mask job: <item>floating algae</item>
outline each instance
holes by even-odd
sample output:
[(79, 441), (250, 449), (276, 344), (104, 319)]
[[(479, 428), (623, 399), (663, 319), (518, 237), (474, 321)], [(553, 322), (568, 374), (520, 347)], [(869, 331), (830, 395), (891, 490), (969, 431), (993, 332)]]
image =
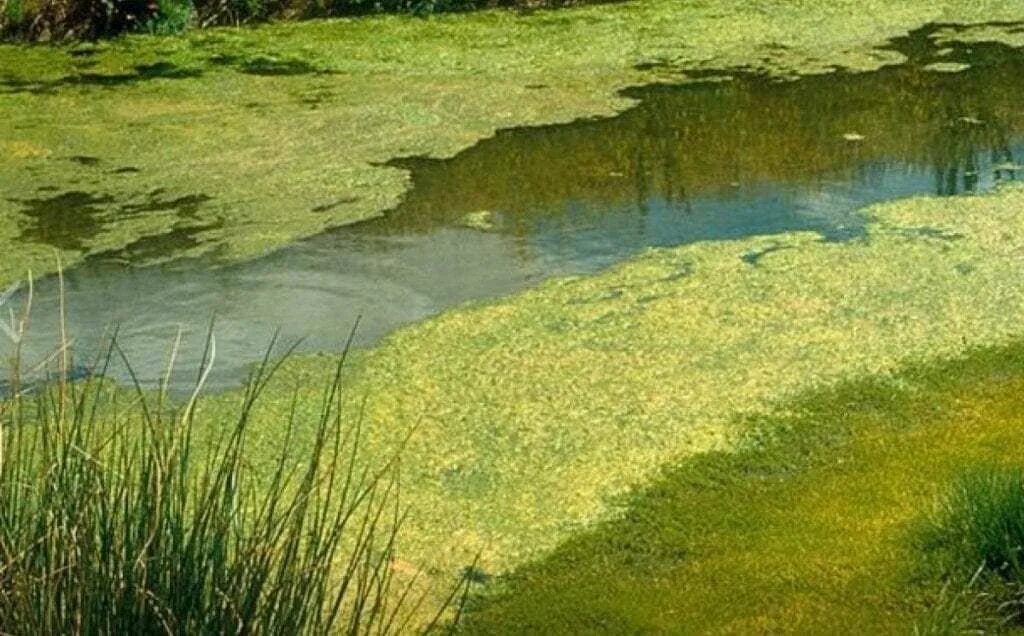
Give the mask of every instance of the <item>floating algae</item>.
[[(79, 354), (92, 355), (108, 325), (118, 323), (120, 343), (132, 357), (136, 378), (153, 387), (163, 379), (166, 346), (180, 324), (187, 334), (178, 355), (183, 368), (201, 364), (205, 320), (213, 313), (224, 334), (209, 388), (236, 388), (277, 326), (285, 339), (302, 338), (305, 350), (338, 350), (345, 344), (348, 324), (362, 316), (357, 345), (370, 345), (397, 327), (469, 301), (512, 293), (551, 276), (591, 273), (655, 247), (810, 230), (829, 240), (851, 240), (863, 236), (863, 207), (916, 194), (984, 192), (1019, 175), (1001, 168), (1024, 160), (1023, 54), (1000, 47), (975, 47), (983, 62), (960, 74), (927, 73), (915, 61), (871, 73), (822, 75), (784, 83), (742, 73), (728, 83), (652, 86), (627, 92), (641, 104), (618, 117), (563, 125), (508, 130), (448, 160), (417, 159), (389, 162), (393, 168), (411, 171), (413, 187), (387, 216), (320, 236), (263, 258), (229, 267), (209, 258), (138, 268), (124, 268), (200, 246), (230, 223), (216, 219), (217, 196), (167, 187), (134, 194), (132, 185), (150, 173), (127, 162), (56, 159), (68, 169), (98, 172), (114, 179), (109, 190), (41, 185), (29, 196), (13, 198), (23, 219), (11, 229), (52, 260), (49, 244), (75, 248), (102, 234), (127, 233), (142, 224), (169, 229), (98, 256), (67, 273), (68, 326), (78, 337)], [(56, 280), (37, 284), (36, 329), (22, 351), (44, 357), (57, 337), (45, 327), (59, 323)], [(314, 206), (315, 214), (328, 215), (357, 200), (341, 196)], [(190, 391), (193, 378), (184, 373), (172, 378), (171, 390)]]
[(955, 73), (962, 72), (971, 68), (971, 65), (963, 63), (953, 62), (936, 62), (927, 65), (923, 68), (927, 71), (945, 73)]
[[(417, 431), (403, 451), (404, 498), (413, 506), (402, 559), (455, 572), (480, 549), (484, 570), (498, 572), (554, 546), (576, 527), (612, 513), (614, 496), (655, 476), (661, 466), (679, 457), (731, 445), (730, 423), (737, 415), (759, 411), (809, 386), (889, 372), (903, 362), (955, 355), (974, 345), (1002, 343), (1023, 335), (1024, 289), (1024, 188), (1007, 187), (992, 195), (946, 199), (916, 198), (869, 208), (870, 223), (865, 239), (832, 243), (806, 232), (732, 241), (710, 242), (653, 251), (596, 276), (554, 280), (505, 300), (455, 310), (398, 332), (357, 360), (351, 394), (366, 397), (367, 453), (385, 458), (415, 422)], [(291, 390), (299, 390), (299, 417), (314, 413), (319, 397), (313, 377), (328, 373), (328, 357), (291, 360), (257, 416), (262, 442), (273, 448), (276, 424), (289, 410)], [(230, 394), (207, 401), (203, 408), (228, 410), (238, 397)]]
[(494, 212), (487, 210), (469, 213), (462, 217), (461, 224), (465, 227), (482, 231), (493, 231), (496, 226), (496, 216)]
[[(754, 71), (776, 77), (875, 69), (906, 60), (906, 54), (887, 46), (888, 41), (933, 22), (1007, 22), (1024, 19), (1022, 3), (1000, 0), (965, 3), (957, 0), (838, 0), (827, 3), (782, 3), (772, 0), (683, 3), (672, 0), (651, 0), (525, 15), (497, 11), (419, 19), (393, 16), (269, 25), (250, 29), (216, 29), (175, 37), (128, 36), (92, 49), (0, 45), (0, 117), (8, 151), (0, 155), (0, 284), (22, 277), (29, 267), (37, 273), (54, 271), (51, 248), (19, 239), (20, 208), (6, 199), (29, 200), (40, 185), (131, 198), (160, 187), (180, 197), (199, 190), (213, 198), (189, 220), (127, 220), (108, 224), (64, 256), (66, 264), (163, 235), (185, 232), (195, 241), (165, 241), (164, 258), (214, 254), (224, 260), (249, 258), (334, 227), (374, 217), (395, 206), (410, 183), (405, 172), (385, 165), (392, 158), (410, 156), (449, 157), (504, 128), (614, 115), (636, 104), (619, 91), (639, 84), (685, 80), (691, 71)], [(944, 42), (963, 38), (1017, 41), (1020, 34), (991, 27), (981, 30), (943, 29)], [(94, 156), (100, 164), (70, 166), (54, 157)], [(130, 165), (138, 169), (129, 179), (101, 166)]]

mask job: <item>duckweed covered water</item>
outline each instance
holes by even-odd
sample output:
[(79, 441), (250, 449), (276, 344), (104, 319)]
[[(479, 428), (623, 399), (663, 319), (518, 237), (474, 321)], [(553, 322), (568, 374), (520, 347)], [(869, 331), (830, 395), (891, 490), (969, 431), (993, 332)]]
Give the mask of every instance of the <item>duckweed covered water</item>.
[[(87, 233), (64, 252), (66, 264), (126, 245), (150, 250), (163, 259), (212, 253), (222, 262), (250, 258), (333, 227), (373, 217), (394, 206), (408, 186), (407, 173), (382, 164), (404, 154), (447, 158), (504, 128), (618, 114), (634, 104), (617, 91), (657, 81), (677, 82), (695, 69), (743, 68), (789, 78), (836, 69), (871, 70), (906, 59), (902, 53), (877, 47), (930, 23), (944, 23), (933, 32), (942, 40), (1022, 42), (1014, 21), (1024, 20), (1024, 9), (1018, 0), (835, 0), (825, 3), (736, 0), (701, 2), (646, 0), (531, 14), (491, 11), (420, 19), (394, 16), (267, 25), (257, 28), (218, 29), (165, 38), (137, 36), (73, 47), (0, 45), (0, 285), (4, 286), (31, 268), (38, 273), (54, 271), (53, 245), (38, 237), (24, 241), (23, 201), (39, 199), (38, 187), (115, 199), (92, 214)], [(169, 210), (127, 215), (122, 205), (136, 205), (154, 191), (169, 201), (197, 195), (211, 198), (186, 215)]]
[[(120, 339), (145, 383), (159, 379), (169, 345), (179, 325), (186, 335), (179, 386), (187, 385), (200, 355), (207, 321), (216, 315), (218, 346), (215, 386), (234, 386), (280, 326), (286, 338), (305, 337), (305, 350), (339, 350), (357, 316), (363, 317), (357, 341), (365, 345), (400, 326), (468, 301), (504, 295), (554, 275), (590, 273), (654, 247), (809, 230), (825, 241), (864, 240), (866, 205), (916, 194), (952, 195), (984, 191), (1024, 176), (1024, 57), (1004, 44), (935, 42), (944, 29), (925, 29), (889, 46), (910, 62), (864, 74), (837, 72), (784, 83), (748, 73), (709, 73), (700, 84), (632, 89), (626, 94), (641, 105), (615, 118), (505, 131), (449, 160), (407, 159), (391, 163), (412, 170), (414, 187), (399, 206), (383, 218), (337, 230), (255, 261), (224, 267), (206, 258), (132, 269), (124, 264), (155, 259), (190, 238), (188, 231), (140, 241), (97, 257), (67, 273), (71, 330), (79, 339), (79, 351), (90, 352), (110, 325), (120, 323)], [(35, 197), (15, 200), (31, 223), (23, 234), (71, 249), (97, 228), (94, 215), (110, 201), (84, 191), (57, 191), (43, 186)], [(120, 205), (124, 215), (167, 214), (189, 217), (212, 198), (206, 193), (177, 197), (157, 189)], [(38, 290), (29, 360), (52, 347), (57, 304), (55, 281), (44, 281)], [(114, 170), (96, 157), (73, 157), (82, 170)], [(744, 255), (744, 262), (753, 268), (781, 245)], [(935, 71), (936, 60), (965, 67), (956, 73)], [(347, 199), (323, 204), (324, 215)], [(119, 166), (125, 178), (132, 178), (131, 166)]]

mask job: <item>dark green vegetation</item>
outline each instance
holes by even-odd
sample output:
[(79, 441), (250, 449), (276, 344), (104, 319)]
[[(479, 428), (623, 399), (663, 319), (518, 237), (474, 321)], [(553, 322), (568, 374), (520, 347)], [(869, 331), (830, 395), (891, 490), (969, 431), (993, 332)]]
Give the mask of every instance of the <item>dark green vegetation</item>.
[[(894, 376), (844, 383), (835, 388), (813, 391), (780, 407), (777, 414), (744, 420), (746, 434), (737, 452), (709, 452), (668, 468), (655, 483), (626, 498), (621, 516), (568, 540), (550, 556), (521, 569), (497, 585), (498, 594), (467, 615), (469, 633), (910, 633), (915, 625), (925, 630), (950, 624), (933, 616), (940, 601), (972, 612), (939, 616), (961, 620), (964, 627), (997, 622), (996, 603), (976, 601), (976, 594), (993, 590), (979, 582), (968, 599), (960, 591), (984, 557), (994, 572), (1003, 571), (1002, 561), (1017, 562), (1024, 495), (1019, 471), (955, 481), (966, 468), (1024, 465), (1024, 344), (975, 351), (960, 360), (910, 366)], [(920, 550), (919, 527), (929, 522), (936, 502), (955, 482), (953, 498), (947, 500), (935, 538), (952, 549), (958, 570), (923, 568), (930, 556)], [(944, 576), (955, 575), (957, 583), (943, 592)]]
[(583, 4), (588, 0), (112, 0), (0, 0), (0, 36), (46, 41), (54, 39), (87, 39), (113, 36), (126, 31), (142, 31), (158, 34), (174, 34), (192, 28), (278, 19), (291, 20), (377, 13), (410, 13), (418, 15), (499, 7), (532, 9)]
[(944, 594), (932, 612), (939, 617), (951, 616), (953, 623), (977, 627), (1002, 626), (1020, 621), (1024, 604), (1024, 471), (1018, 465), (1012, 468), (984, 465), (964, 472), (941, 499), (933, 518), (923, 525), (919, 540), (931, 570), (949, 579), (948, 588), (958, 592)]
[(968, 572), (978, 568), (1012, 577), (1020, 577), (1024, 572), (1024, 473), (1020, 470), (994, 470), (989, 468), (968, 473), (958, 479), (942, 502), (932, 528), (925, 534), (924, 543), (929, 550), (945, 553), (951, 567)]
[[(387, 462), (376, 470), (355, 467), (358, 427), (344, 424), (338, 415), (341, 396), (337, 379), (324, 384), (319, 417), (278, 422), (287, 432), (276, 461), (266, 473), (254, 474), (247, 460), (250, 413), (276, 368), (268, 362), (255, 371), (230, 420), (220, 420), (213, 429), (194, 410), (203, 375), (191, 400), (174, 409), (160, 395), (121, 390), (94, 378), (78, 383), (59, 382), (0, 402), (0, 631), (6, 634), (297, 634), (401, 632), (412, 621), (423, 621), (418, 608), (426, 593), (394, 567), (395, 540), (401, 523), (395, 470)], [(307, 429), (313, 440), (308, 452), (295, 457), (287, 442), (295, 428)], [(430, 598), (431, 610), (439, 613), (448, 603)]]

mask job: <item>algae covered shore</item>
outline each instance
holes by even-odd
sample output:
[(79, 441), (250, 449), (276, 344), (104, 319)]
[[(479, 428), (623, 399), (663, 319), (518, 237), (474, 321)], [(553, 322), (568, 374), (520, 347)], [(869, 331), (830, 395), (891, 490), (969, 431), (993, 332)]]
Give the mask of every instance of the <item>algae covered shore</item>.
[[(767, 412), (804, 391), (858, 378), (887, 376), (905, 364), (959, 355), (970, 347), (1011, 342), (1023, 335), (1019, 319), (1024, 303), (1021, 218), (1024, 189), (1009, 186), (992, 195), (948, 199), (919, 198), (873, 207), (865, 239), (831, 243), (809, 233), (705, 243), (650, 252), (598, 275), (555, 280), (509, 298), (456, 310), (397, 332), (355, 360), (348, 392), (364, 412), (369, 456), (389, 456), (414, 426), (415, 431), (402, 452), (405, 495), (412, 509), (402, 558), (438, 572), (453, 571), (479, 550), (483, 569), (498, 573), (542, 554), (582, 527), (615, 514), (617, 497), (657, 477), (662, 467), (698, 453), (731, 448), (743, 430), (736, 418)], [(329, 356), (294, 359), (255, 418), (278, 422), (297, 394), (299, 409), (313, 409)], [(230, 394), (205, 401), (203, 409), (228, 409), (237, 399)], [(262, 445), (278, 447), (274, 431), (266, 425)]]
[[(1005, 183), (983, 194), (898, 199), (859, 210), (857, 232), (838, 236), (795, 230), (648, 249), (593, 275), (554, 278), (508, 296), (467, 303), (393, 332), (371, 348), (351, 352), (338, 380), (336, 353), (288, 357), (254, 404), (246, 391), (213, 392), (195, 402), (197, 449), (211, 443), (240, 412), (248, 428), (243, 464), (266, 479), (286, 447), (299, 464), (324, 441), (319, 429), (340, 385), (339, 421), (358, 422), (357, 468), (396, 459), (401, 503), (409, 510), (394, 552), (379, 560), (404, 575), (443, 585), (461, 574), (485, 591), (473, 600), (468, 626), (483, 632), (660, 631), (833, 631), (855, 625), (868, 632), (906, 631), (940, 593), (941, 582), (920, 570), (910, 531), (940, 489), (963, 465), (1018, 465), (1024, 298), (1024, 185)], [(0, 46), (0, 290), (12, 281), (53, 271), (56, 250), (70, 268), (94, 257), (116, 268), (201, 256), (210, 267), (256, 257), (334, 227), (385, 215), (405, 197), (416, 214), (408, 157), (451, 158), (501, 129), (615, 116), (634, 105), (629, 86), (721, 79), (732, 72), (769, 83), (813, 74), (861, 72), (912, 60), (929, 74), (969, 72), (950, 52), (989, 42), (1024, 47), (1024, 7), (1019, 2), (720, 0), (706, 3), (654, 0), (553, 11), (366, 18), (199, 31), (176, 37), (137, 36), (64, 46)], [(981, 130), (1009, 150), (1017, 121), (1012, 90), (980, 102), (996, 126), (954, 104), (947, 113), (900, 110), (906, 124), (862, 162), (918, 148), (915, 137), (940, 124)], [(466, 170), (448, 181), (425, 179), (422, 222), (475, 224), (477, 239), (492, 229), (489, 203), (519, 186), (497, 179), (494, 192), (477, 184), (471, 150)], [(758, 166), (766, 176), (809, 175), (802, 197), (817, 197), (810, 163), (853, 152), (865, 138), (842, 117), (823, 135), (804, 129), (796, 106), (787, 127), (759, 137), (765, 145), (800, 144), (792, 164)], [(1015, 180), (1021, 167), (994, 153), (985, 167)], [(555, 182), (533, 193), (538, 201), (572, 198)], [(757, 602), (718, 599), (737, 588), (759, 593)], [(528, 182), (551, 173), (536, 165), (520, 172)], [(516, 165), (517, 146), (509, 144), (502, 165)], [(941, 85), (922, 81), (910, 102)], [(842, 98), (870, 100), (872, 95), (850, 89)], [(596, 159), (604, 177), (616, 170)]]
[(867, 70), (905, 58), (886, 43), (930, 23), (989, 24), (983, 28), (938, 28), (936, 38), (1015, 41), (1021, 34), (1005, 24), (1024, 19), (1019, 3), (992, 0), (984, 2), (812, 3), (780, 1), (692, 3), (656, 0), (523, 15), (496, 11), (429, 18), (381, 17), (210, 30), (179, 37), (131, 37), (70, 47), (0, 45), (0, 184), (5, 192), (0, 204), (0, 283), (52, 271), (54, 247), (72, 264), (92, 254), (142, 263), (205, 253), (227, 260), (251, 257), (328, 228), (378, 215), (396, 205), (409, 183), (405, 171), (382, 164), (404, 156), (448, 157), (503, 128), (613, 115), (632, 104), (619, 90), (644, 83), (686, 81), (688, 71), (742, 68), (784, 77), (842, 69)]

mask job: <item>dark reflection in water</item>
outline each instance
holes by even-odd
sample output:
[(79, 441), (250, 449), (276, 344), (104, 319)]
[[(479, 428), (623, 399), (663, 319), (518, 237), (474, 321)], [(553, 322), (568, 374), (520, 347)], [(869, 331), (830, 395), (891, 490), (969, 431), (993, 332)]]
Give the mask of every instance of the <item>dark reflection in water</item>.
[[(993, 43), (938, 52), (922, 32), (892, 45), (913, 56), (910, 63), (867, 74), (838, 73), (782, 83), (741, 75), (680, 87), (651, 87), (629, 91), (641, 104), (617, 118), (505, 131), (449, 160), (403, 160), (396, 163), (412, 170), (415, 185), (401, 206), (381, 219), (328, 233), (253, 262), (221, 268), (195, 261), (132, 269), (112, 259), (96, 259), (68, 273), (70, 326), (88, 352), (105, 326), (120, 321), (122, 343), (146, 383), (156, 381), (177, 325), (183, 325), (187, 339), (181, 364), (194, 367), (199, 357), (206, 320), (217, 314), (218, 357), (213, 386), (232, 386), (260, 354), (277, 326), (289, 337), (306, 336), (305, 350), (338, 350), (357, 314), (364, 316), (358, 343), (369, 344), (396, 327), (467, 301), (507, 294), (551, 275), (592, 272), (650, 247), (798, 230), (815, 231), (826, 240), (857, 239), (865, 222), (857, 211), (868, 204), (916, 194), (950, 195), (985, 190), (1021, 174), (1016, 165), (1024, 160), (1024, 55)], [(55, 283), (45, 282), (37, 297), (32, 355), (38, 358), (54, 338), (44, 327), (55, 323)], [(958, 73), (937, 73), (924, 68), (935, 61), (973, 63), (972, 69)]]

